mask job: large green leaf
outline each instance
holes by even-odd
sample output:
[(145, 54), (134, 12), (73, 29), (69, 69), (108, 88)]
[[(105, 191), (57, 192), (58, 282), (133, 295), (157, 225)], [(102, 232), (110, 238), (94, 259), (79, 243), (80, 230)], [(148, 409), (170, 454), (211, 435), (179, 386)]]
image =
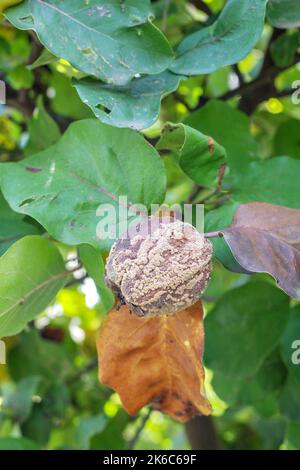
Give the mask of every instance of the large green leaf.
[(284, 29), (287, 28), (294, 28), (300, 26), (300, 4), (299, 0), (269, 0), (267, 10), (267, 15), (268, 19), (273, 26)]
[[(128, 220), (136, 217), (136, 210), (132, 209), (132, 204), (140, 203), (149, 207), (153, 203), (161, 203), (164, 198), (166, 181), (163, 163), (156, 151), (141, 135), (131, 130), (114, 128), (95, 120), (85, 120), (72, 124), (64, 135), (56, 145), (19, 163), (2, 164), (1, 186), (5, 197), (15, 211), (30, 215), (41, 223), (51, 235), (63, 242), (73, 245), (85, 243), (108, 249), (118, 235), (125, 231), (124, 224)], [(106, 234), (99, 228), (99, 222), (108, 220), (109, 230)], [(128, 199), (119, 201), (119, 196), (124, 196)], [(10, 185), (13, 178), (15, 185)]]
[(13, 211), (11, 209), (0, 192), (0, 221), (1, 219), (0, 228), (0, 256), (16, 241), (26, 235), (36, 235), (40, 233), (38, 226), (36, 226), (24, 217), (24, 215), (20, 215)]
[(250, 133), (250, 125), (249, 118), (243, 113), (233, 108), (227, 103), (217, 100), (211, 100), (202, 108), (188, 116), (184, 123), (211, 137), (224, 147), (227, 153), (228, 164), (230, 171), (229, 175), (225, 177), (224, 181), (232, 183), (239, 174), (244, 172), (248, 163), (258, 156), (258, 146), (254, 139)]
[(31, 320), (47, 306), (66, 282), (68, 275), (65, 269), (63, 260), (58, 250), (52, 243), (47, 240), (37, 236), (28, 236), (23, 238), (10, 247), (6, 253), (0, 259), (0, 275), (1, 279), (0, 290), (0, 337), (10, 336), (20, 332), (27, 322)]
[(274, 413), (278, 412), (278, 396), (286, 378), (286, 369), (279, 356), (279, 352), (275, 350), (267, 357), (255, 375), (245, 378), (229, 377), (222, 373), (218, 372), (214, 372), (212, 384), (219, 397), (231, 406), (239, 406), (252, 405), (262, 416), (268, 416)]
[(275, 287), (266, 282), (251, 282), (239, 288), (231, 290), (220, 299), (213, 310), (206, 317), (206, 341), (205, 362), (208, 367), (234, 379), (242, 379), (253, 375), (260, 367), (265, 359), (278, 344), (288, 319), (289, 305), (289, 298)]
[(58, 2), (54, 0), (25, 0), (23, 4), (6, 11), (6, 17), (16, 26), (25, 29), (31, 28), (35, 30), (42, 44), (54, 55), (66, 59), (75, 67), (81, 71), (99, 78), (108, 83), (124, 84), (131, 80), (136, 74), (154, 74), (159, 73), (167, 68), (173, 57), (172, 51), (167, 41), (161, 32), (153, 25), (149, 19), (151, 15), (151, 2), (147, 0), (124, 0), (120, 1), (110, 0), (91, 0), (87, 2), (80, 0), (66, 0)]
[(240, 173), (236, 183), (233, 189), (233, 195), (234, 199), (240, 202), (262, 201), (285, 206), (296, 209), (300, 209), (300, 161), (289, 157), (277, 157), (269, 160), (252, 162), (246, 167), (244, 172)]
[(229, 0), (215, 23), (207, 27), (205, 27), (185, 37), (178, 47), (178, 56), (170, 68), (173, 72), (182, 74), (191, 75), (206, 74), (214, 71), (223, 66), (236, 63), (246, 56), (255, 45), (261, 34), (264, 22), (266, 5), (268, 0)]
[(158, 75), (146, 76), (132, 80), (128, 85), (120, 86), (109, 85), (90, 79), (83, 79), (74, 83), (79, 95), (84, 103), (90, 106), (97, 118), (106, 123), (119, 127), (125, 127), (137, 129), (145, 129), (151, 126), (157, 119), (159, 115), (161, 99), (166, 95), (177, 89), (180, 81), (183, 77), (173, 74), (167, 70)]
[(225, 149), (210, 137), (205, 135), (193, 128), (183, 124), (167, 124), (164, 130), (161, 138), (157, 145), (158, 150), (168, 150), (177, 152), (179, 164), (185, 173), (198, 184), (205, 187), (210, 187), (214, 188), (218, 185), (219, 171), (226, 161), (226, 153)]

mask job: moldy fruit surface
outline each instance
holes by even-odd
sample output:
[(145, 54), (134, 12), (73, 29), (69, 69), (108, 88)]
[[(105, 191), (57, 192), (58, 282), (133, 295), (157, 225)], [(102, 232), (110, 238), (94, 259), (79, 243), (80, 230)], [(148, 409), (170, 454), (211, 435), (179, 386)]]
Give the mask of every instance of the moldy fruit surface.
[(175, 313), (190, 306), (196, 302), (207, 286), (211, 272), (212, 244), (191, 225), (169, 217), (152, 216), (141, 220), (129, 228), (128, 233), (122, 236), (113, 246), (107, 261), (106, 276), (107, 285), (116, 293), (121, 301), (127, 304), (131, 311), (140, 316), (155, 316)]

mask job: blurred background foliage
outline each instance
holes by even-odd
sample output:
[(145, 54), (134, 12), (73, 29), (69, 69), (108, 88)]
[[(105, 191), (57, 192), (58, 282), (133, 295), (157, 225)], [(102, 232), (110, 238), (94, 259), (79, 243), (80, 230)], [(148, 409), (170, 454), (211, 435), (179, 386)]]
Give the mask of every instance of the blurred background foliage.
[[(107, 303), (83, 269), (79, 277), (71, 280), (47, 309), (19, 335), (7, 339), (7, 365), (0, 365), (0, 449), (187, 449), (198, 446), (203, 434), (201, 421), (186, 428), (157, 412), (145, 408), (135, 417), (129, 417), (122, 409), (118, 396), (98, 382), (95, 343), (97, 332), (107, 311)], [(280, 293), (278, 318), (270, 312), (269, 323), (261, 325), (246, 318), (249, 312), (259, 319), (275, 291), (273, 281), (263, 275), (249, 276), (228, 271), (216, 260), (212, 278), (203, 299), (209, 330), (209, 348), (207, 352), (207, 395), (212, 404), (215, 430), (215, 445), (228, 449), (300, 449), (300, 372), (288, 361), (290, 331), (300, 333), (300, 305)], [(198, 113), (206, 113), (204, 131), (218, 139), (233, 158), (247, 152), (264, 160), (284, 155), (300, 160), (300, 106), (292, 103), (290, 96), (293, 82), (300, 79), (298, 29), (277, 30), (266, 24), (261, 38), (249, 55), (236, 65), (222, 68), (208, 75), (192, 77), (182, 81), (177, 91), (163, 99), (160, 116), (156, 123), (143, 133), (152, 142), (156, 142), (165, 121), (185, 121), (192, 126), (199, 118)], [(17, 161), (53, 144), (72, 121), (93, 116), (92, 112), (79, 98), (71, 83), (73, 77), (80, 77), (80, 73), (64, 60), (59, 60), (43, 49), (33, 33), (18, 30), (2, 19), (0, 26), (0, 72), (7, 85), (7, 104), (0, 106), (0, 162)], [(185, 33), (214, 21), (224, 4), (224, 0), (185, 1), (158, 0), (154, 4), (157, 25), (164, 31), (172, 45), (176, 45)], [(207, 209), (217, 209), (223, 201), (205, 190), (200, 191), (178, 166), (173, 156), (166, 156), (165, 163), (168, 179), (167, 202), (205, 201)], [(5, 249), (31, 227), (39, 233), (42, 229), (27, 216), (22, 221), (11, 215), (11, 224), (21, 224), (15, 237), (6, 241)], [(233, 113), (239, 104), (235, 90), (242, 86), (242, 109), (248, 116), (246, 125), (240, 127), (237, 136), (234, 127), (241, 119)], [(247, 337), (249, 348), (257, 349), (256, 363), (247, 367), (247, 350), (233, 369), (244, 341), (243, 334)], [(66, 261), (77, 256), (72, 248), (57, 244)], [(219, 311), (232, 328), (227, 338), (218, 316)], [(221, 371), (213, 365), (222, 357), (231, 363)], [(6, 203), (0, 199), (0, 219), (7, 213)], [(268, 344), (264, 345), (264, 335), (268, 336), (270, 328), (274, 333)], [(254, 90), (246, 86), (252, 81), (258, 81)], [(276, 75), (271, 75), (270, 62), (276, 67)], [(224, 115), (222, 106), (225, 101), (229, 120)], [(258, 84), (263, 70), (265, 82)], [(237, 305), (244, 316), (234, 310)], [(219, 331), (215, 338), (210, 331)]]

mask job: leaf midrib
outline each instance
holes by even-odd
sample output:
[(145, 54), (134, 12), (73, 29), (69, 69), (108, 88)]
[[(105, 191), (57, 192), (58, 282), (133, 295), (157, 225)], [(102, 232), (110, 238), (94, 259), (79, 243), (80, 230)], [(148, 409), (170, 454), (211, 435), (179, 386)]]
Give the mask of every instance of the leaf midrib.
[(71, 273), (68, 271), (64, 271), (54, 275), (37, 285), (26, 293), (26, 294), (17, 300), (14, 304), (9, 307), (4, 311), (0, 312), (0, 318), (6, 315), (19, 306), (24, 304), (37, 292), (50, 284), (55, 282), (61, 278), (67, 277)]
[[(241, 23), (237, 21), (236, 23), (232, 24), (220, 34), (217, 37), (214, 33), (220, 19), (216, 21), (216, 23), (206, 28), (211, 30), (213, 34), (205, 41), (201, 43), (197, 41), (197, 44), (191, 48), (178, 55), (178, 58), (182, 57), (186, 54), (192, 52), (196, 49), (216, 43), (221, 40), (234, 29), (235, 29), (236, 26), (240, 24)], [(199, 30), (202, 31), (204, 30)]]

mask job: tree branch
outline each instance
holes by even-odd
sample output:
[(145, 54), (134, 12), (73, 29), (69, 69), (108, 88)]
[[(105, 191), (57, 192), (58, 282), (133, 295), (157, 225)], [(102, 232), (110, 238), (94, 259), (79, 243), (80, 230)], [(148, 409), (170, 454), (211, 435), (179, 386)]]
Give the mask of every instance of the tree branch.
[(212, 417), (208, 416), (198, 416), (189, 421), (186, 425), (186, 431), (192, 450), (220, 450), (221, 447), (218, 438), (214, 423)]
[(134, 448), (149, 418), (153, 409), (149, 408), (146, 415), (143, 417), (141, 422), (137, 429), (135, 434), (132, 439), (128, 442), (127, 449), (130, 450), (134, 450)]
[(98, 361), (97, 357), (94, 357), (88, 362), (87, 363), (83, 368), (78, 371), (73, 375), (66, 380), (67, 384), (70, 385), (76, 382), (82, 378), (85, 374), (94, 369), (98, 366)]
[(211, 15), (211, 11), (209, 7), (204, 1), (200, 0), (190, 0), (190, 3), (194, 5), (196, 7), (201, 10), (209, 16)]

